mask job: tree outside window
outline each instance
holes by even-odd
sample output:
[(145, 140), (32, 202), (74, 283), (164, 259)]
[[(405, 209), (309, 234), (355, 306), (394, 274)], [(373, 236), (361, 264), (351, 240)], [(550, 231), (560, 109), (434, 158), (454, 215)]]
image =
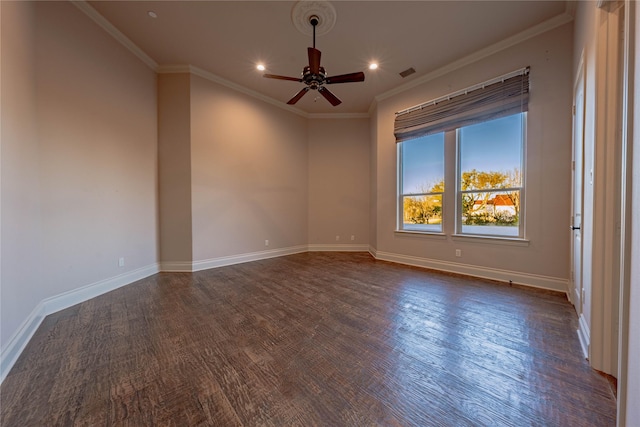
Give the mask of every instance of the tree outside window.
[[(445, 163), (444, 148), (445, 132), (401, 142), (399, 150), (400, 162), (400, 207), (399, 228), (403, 230), (442, 233), (442, 223), (449, 218), (456, 226), (455, 233), (512, 237), (523, 237), (522, 216), (522, 195), (523, 191), (522, 166), (522, 155), (524, 148), (524, 124), (526, 112), (508, 116), (460, 128), (451, 132), (456, 132), (457, 158)], [(456, 212), (445, 212), (443, 205), (445, 194), (445, 171), (448, 167), (458, 169), (456, 181), (449, 191), (457, 200)]]
[(523, 235), (521, 224), (522, 162), (525, 112), (461, 128), (458, 132), (458, 147), (460, 170), (458, 179), (460, 215), (458, 219), (458, 232), (465, 234), (474, 234), (518, 237)]
[(406, 230), (432, 232), (442, 232), (442, 206), (444, 190), (444, 132), (403, 142), (400, 146), (399, 153), (401, 160), (402, 168), (400, 184), (401, 202), (400, 211), (402, 212), (400, 220), (400, 228)]

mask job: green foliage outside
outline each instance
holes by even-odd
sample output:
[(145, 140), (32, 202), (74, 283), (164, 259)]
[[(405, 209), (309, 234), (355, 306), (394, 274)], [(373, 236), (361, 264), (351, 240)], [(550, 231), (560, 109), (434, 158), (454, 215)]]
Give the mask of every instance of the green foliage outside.
[(442, 221), (441, 215), (442, 211), (442, 196), (417, 196), (405, 197), (403, 202), (404, 206), (404, 222), (414, 224), (436, 224)]
[[(494, 190), (504, 188), (516, 188), (521, 186), (521, 174), (519, 168), (507, 172), (481, 171), (473, 170), (461, 173), (461, 191), (478, 190), (477, 192), (463, 193), (462, 198), (462, 217), (464, 225), (503, 225), (514, 226), (518, 224), (520, 209), (520, 191), (488, 192), (481, 190)], [(426, 195), (422, 196), (408, 196), (403, 199), (404, 222), (412, 224), (436, 224), (442, 222), (442, 195)], [(444, 180), (429, 186), (425, 186), (422, 190), (423, 193), (444, 193)]]

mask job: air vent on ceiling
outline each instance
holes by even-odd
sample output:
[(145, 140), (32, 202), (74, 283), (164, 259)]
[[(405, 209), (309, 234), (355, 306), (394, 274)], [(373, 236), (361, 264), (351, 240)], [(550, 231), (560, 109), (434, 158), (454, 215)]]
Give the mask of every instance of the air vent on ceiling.
[(399, 73), (402, 78), (405, 78), (410, 75), (415, 73), (416, 72), (414, 68), (412, 67), (409, 68)]

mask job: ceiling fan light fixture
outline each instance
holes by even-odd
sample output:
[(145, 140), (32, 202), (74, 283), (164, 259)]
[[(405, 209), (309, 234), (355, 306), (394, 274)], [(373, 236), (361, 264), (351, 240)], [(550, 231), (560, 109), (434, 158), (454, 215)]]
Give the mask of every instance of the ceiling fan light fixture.
[(256, 67), (257, 69), (257, 70), (261, 71), (265, 71), (266, 69), (265, 65), (261, 63), (259, 63), (259, 65), (258, 63)]
[[(314, 9), (307, 6), (312, 5), (328, 5), (333, 12), (331, 26), (335, 23), (335, 11), (331, 5), (327, 2), (307, 1), (301, 1), (295, 4), (292, 13), (292, 17), (294, 25), (302, 18), (306, 19), (306, 25), (312, 29), (311, 33), (313, 37), (313, 47), (307, 48), (308, 60), (308, 65), (304, 67), (301, 78), (269, 74), (263, 74), (263, 77), (274, 79), (300, 82), (307, 85), (293, 96), (286, 104), (293, 105), (299, 101), (308, 91), (315, 90), (334, 106), (340, 105), (341, 101), (330, 91), (324, 85), (343, 83), (360, 82), (365, 81), (365, 76), (363, 72), (358, 72), (333, 76), (328, 76), (325, 70), (321, 65), (321, 51), (315, 48), (316, 34), (316, 29), (324, 25), (324, 18), (318, 13), (309, 13)], [(305, 8), (300, 8), (301, 4)]]
[(371, 70), (376, 70), (378, 68), (378, 64), (376, 62), (372, 62), (370, 63), (368, 68)]

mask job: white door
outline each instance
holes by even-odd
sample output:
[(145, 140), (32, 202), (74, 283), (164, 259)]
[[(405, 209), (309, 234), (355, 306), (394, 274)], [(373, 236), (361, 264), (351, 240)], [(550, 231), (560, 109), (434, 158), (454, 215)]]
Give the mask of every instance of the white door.
[(572, 215), (570, 227), (572, 236), (571, 238), (572, 242), (571, 265), (570, 297), (575, 307), (578, 314), (582, 313), (583, 296), (582, 275), (582, 219), (583, 197), (583, 164), (584, 130), (584, 78), (583, 67), (581, 64), (574, 88), (573, 127), (573, 149), (572, 178), (573, 186), (572, 191), (573, 195), (572, 200)]

